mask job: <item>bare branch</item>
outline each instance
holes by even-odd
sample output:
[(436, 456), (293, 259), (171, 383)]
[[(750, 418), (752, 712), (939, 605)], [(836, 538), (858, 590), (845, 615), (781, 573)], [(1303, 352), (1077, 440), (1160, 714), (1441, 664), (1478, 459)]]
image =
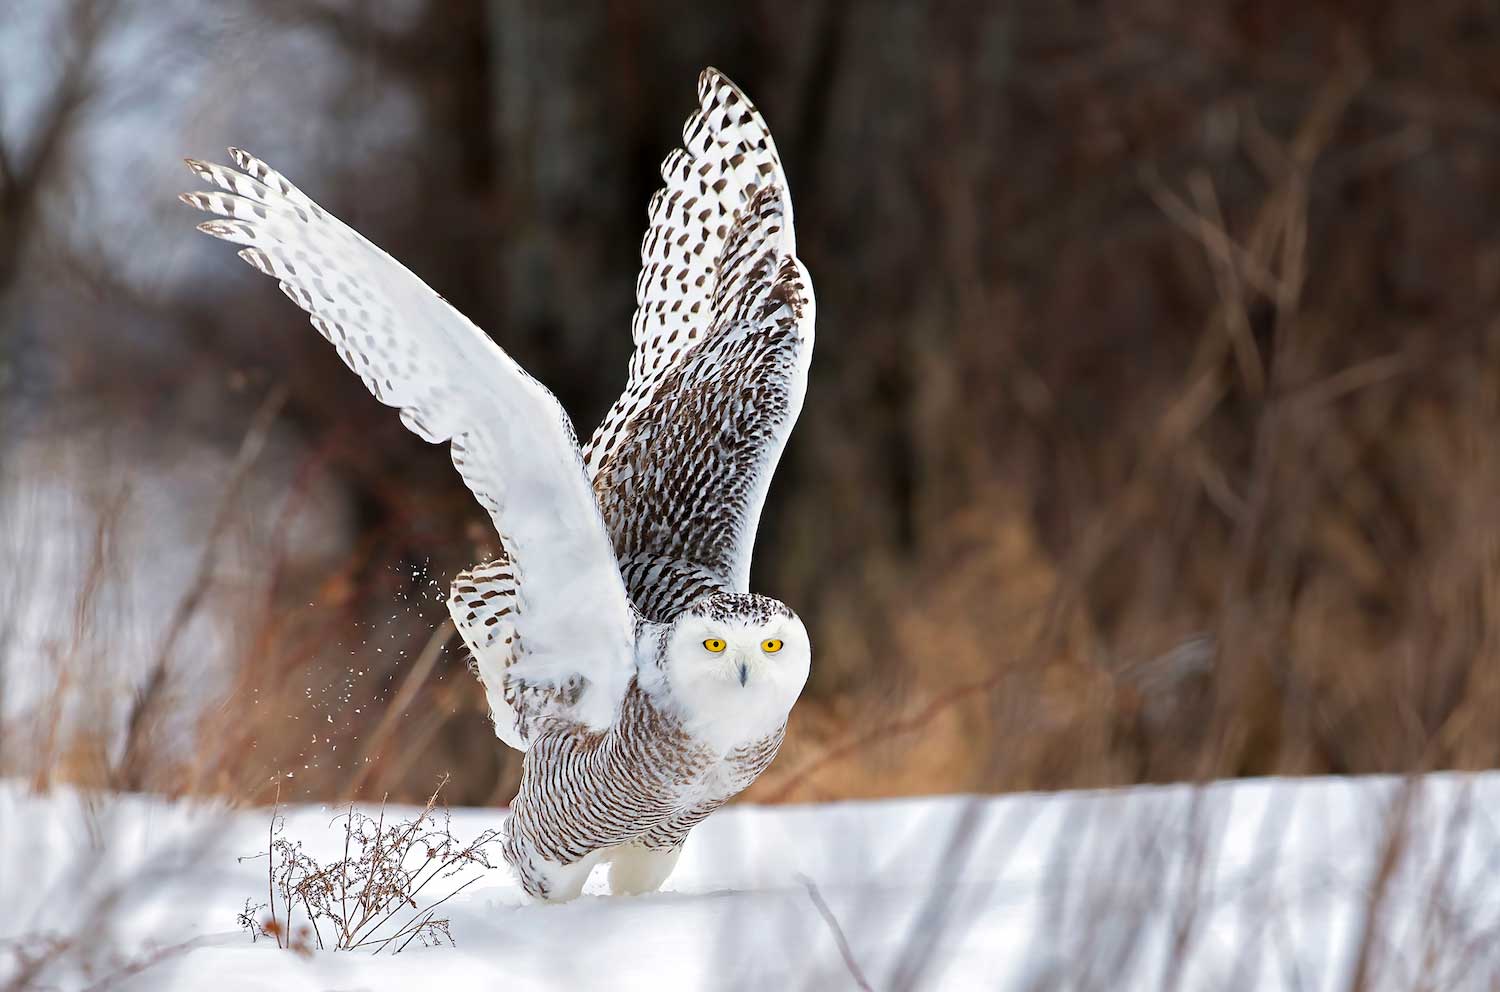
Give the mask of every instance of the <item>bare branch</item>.
[(812, 879), (802, 875), (801, 880), (810, 899), (829, 928), (834, 938), (846, 967), (857, 986), (865, 992), (871, 992), (872, 988), (859, 967), (845, 934), (836, 917), (822, 896), (818, 888)]
[(6, 235), (0, 242), (0, 293), (16, 278), (19, 260), (36, 221), (41, 186), (46, 178), (58, 172), (67, 142), (83, 109), (95, 92), (94, 62), (101, 37), (118, 10), (120, 0), (75, 0), (68, 16), (70, 45), (61, 77), (45, 109), (37, 116), (40, 122), (34, 137), (29, 141), (23, 161), (20, 149), (0, 147), (0, 228)]
[(288, 390), (284, 383), (270, 391), (258, 408), (244, 437), (232, 467), (230, 477), (203, 548), (195, 576), (177, 607), (149, 676), (139, 694), (129, 717), (125, 749), (116, 773), (117, 779), (128, 788), (140, 789), (145, 771), (147, 720), (166, 688), (171, 664), (178, 642), (211, 587), (222, 539), (231, 524), (239, 495), (248, 478), (249, 471), (263, 449), (271, 427), (286, 401)]

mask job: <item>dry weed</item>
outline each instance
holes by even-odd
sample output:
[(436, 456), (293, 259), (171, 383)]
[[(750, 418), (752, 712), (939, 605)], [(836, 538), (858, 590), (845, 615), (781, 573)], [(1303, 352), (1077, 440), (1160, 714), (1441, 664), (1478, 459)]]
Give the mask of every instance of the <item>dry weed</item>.
[[(272, 810), (266, 853), (254, 856), (267, 858), (267, 901), (257, 904), (247, 900), (236, 921), (255, 939), (274, 938), (278, 947), (295, 951), (372, 949), (376, 954), (390, 947), (397, 954), (415, 939), (423, 947), (453, 942), (448, 919), (436, 916), (436, 909), (480, 878), (475, 869), (492, 869), (488, 848), (499, 840), (499, 831), (489, 829), (465, 844), (451, 833), (449, 812), (438, 802), (445, 778), (415, 817), (387, 824), (385, 806), (373, 817), (351, 805), (332, 822), (343, 824), (343, 855), (333, 863), (321, 864), (303, 847), (303, 841), (286, 838), (278, 799)], [(435, 881), (441, 893), (427, 891)]]

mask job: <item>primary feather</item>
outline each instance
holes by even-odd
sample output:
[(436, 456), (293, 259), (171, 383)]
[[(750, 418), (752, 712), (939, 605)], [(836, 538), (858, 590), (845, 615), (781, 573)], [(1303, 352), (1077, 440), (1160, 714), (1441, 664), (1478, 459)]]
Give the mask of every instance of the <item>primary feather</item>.
[[(223, 218), (199, 225), (204, 232), (239, 245), (242, 259), (276, 280), (380, 402), (399, 408), (404, 424), (430, 442), (450, 441), (454, 465), (497, 527), (507, 568), (471, 575), (476, 591), (455, 614), (486, 684), (500, 736), (515, 747), (527, 747), (532, 726), (551, 719), (571, 720), (599, 729), (610, 725), (634, 669), (634, 617), (568, 418), (551, 393), (525, 372), (480, 330), (394, 259), (319, 206), (266, 164), (239, 149), (229, 151), (241, 171), (190, 159), (189, 168), (219, 190), (183, 194), (182, 201)], [(471, 638), (474, 622), (497, 628), (502, 618), (467, 607), (472, 598), (484, 603), (504, 599), (509, 638)]]
[[(791, 202), (782, 166), (765, 120), (741, 90), (712, 67), (699, 76), (699, 107), (683, 125), (683, 145), (667, 156), (661, 171), (666, 185), (652, 198), (637, 290), (633, 351), (626, 388), (586, 447), (585, 459), (620, 562), (664, 556), (683, 559), (713, 575), (717, 584), (728, 591), (747, 592), (751, 554), (767, 488), (802, 405), (813, 344), (814, 302), (808, 273), (797, 258)], [(636, 604), (650, 615), (659, 590), (632, 583), (628, 588)]]

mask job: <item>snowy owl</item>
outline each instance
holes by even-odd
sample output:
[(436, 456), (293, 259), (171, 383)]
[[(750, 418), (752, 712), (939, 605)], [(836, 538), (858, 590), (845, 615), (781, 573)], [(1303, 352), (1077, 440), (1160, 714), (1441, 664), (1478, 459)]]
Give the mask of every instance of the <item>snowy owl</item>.
[(782, 602), (747, 591), (751, 552), (769, 482), (802, 405), (813, 344), (814, 302), (809, 275), (796, 256), (791, 202), (774, 142), (761, 115), (734, 83), (710, 68), (699, 78), (699, 106), (683, 127), (683, 145), (665, 158), (642, 246), (627, 388), (584, 449), (554, 396), (416, 276), (247, 152), (229, 150), (239, 170), (189, 159), (189, 167), (216, 190), (183, 194), (184, 203), (219, 216), (199, 228), (241, 246), (240, 257), (279, 283), (379, 401), (399, 409), (404, 425), (430, 442), (450, 441), (453, 464), (497, 527), (502, 553), (454, 579), (448, 606), (487, 695), (498, 737), (525, 753), (520, 789), (506, 823), (505, 858), (531, 896), (556, 901), (577, 897), (594, 865), (608, 864), (611, 891), (632, 894), (656, 890), (670, 874), (690, 829), (755, 779), (773, 759), (810, 670), (810, 640), (801, 619)]

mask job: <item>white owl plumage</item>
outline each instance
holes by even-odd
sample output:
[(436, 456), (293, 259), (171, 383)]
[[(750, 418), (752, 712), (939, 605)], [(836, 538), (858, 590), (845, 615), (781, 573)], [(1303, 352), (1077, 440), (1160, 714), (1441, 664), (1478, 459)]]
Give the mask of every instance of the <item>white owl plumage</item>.
[(242, 246), (241, 258), (276, 280), (380, 402), (398, 408), (404, 424), (430, 442), (450, 441), (453, 463), (496, 527), (503, 554), (455, 579), (448, 606), (488, 696), (498, 737), (526, 753), (521, 788), (507, 823), (506, 857), (530, 893), (555, 900), (576, 896), (594, 863), (608, 862), (615, 891), (644, 891), (662, 884), (692, 826), (754, 779), (773, 757), (811, 662), (805, 627), (786, 605), (748, 592), (750, 557), (768, 485), (802, 405), (813, 342), (814, 304), (809, 276), (797, 258), (786, 179), (768, 128), (748, 98), (723, 75), (710, 68), (699, 79), (699, 107), (684, 125), (683, 144), (662, 163), (665, 186), (651, 200), (633, 323), (634, 347), (626, 389), (583, 450), (556, 398), (473, 324), (386, 253), (325, 211), (258, 158), (231, 148), (237, 170), (192, 159), (187, 164), (215, 190), (183, 194), (184, 203), (218, 215), (199, 229)]

